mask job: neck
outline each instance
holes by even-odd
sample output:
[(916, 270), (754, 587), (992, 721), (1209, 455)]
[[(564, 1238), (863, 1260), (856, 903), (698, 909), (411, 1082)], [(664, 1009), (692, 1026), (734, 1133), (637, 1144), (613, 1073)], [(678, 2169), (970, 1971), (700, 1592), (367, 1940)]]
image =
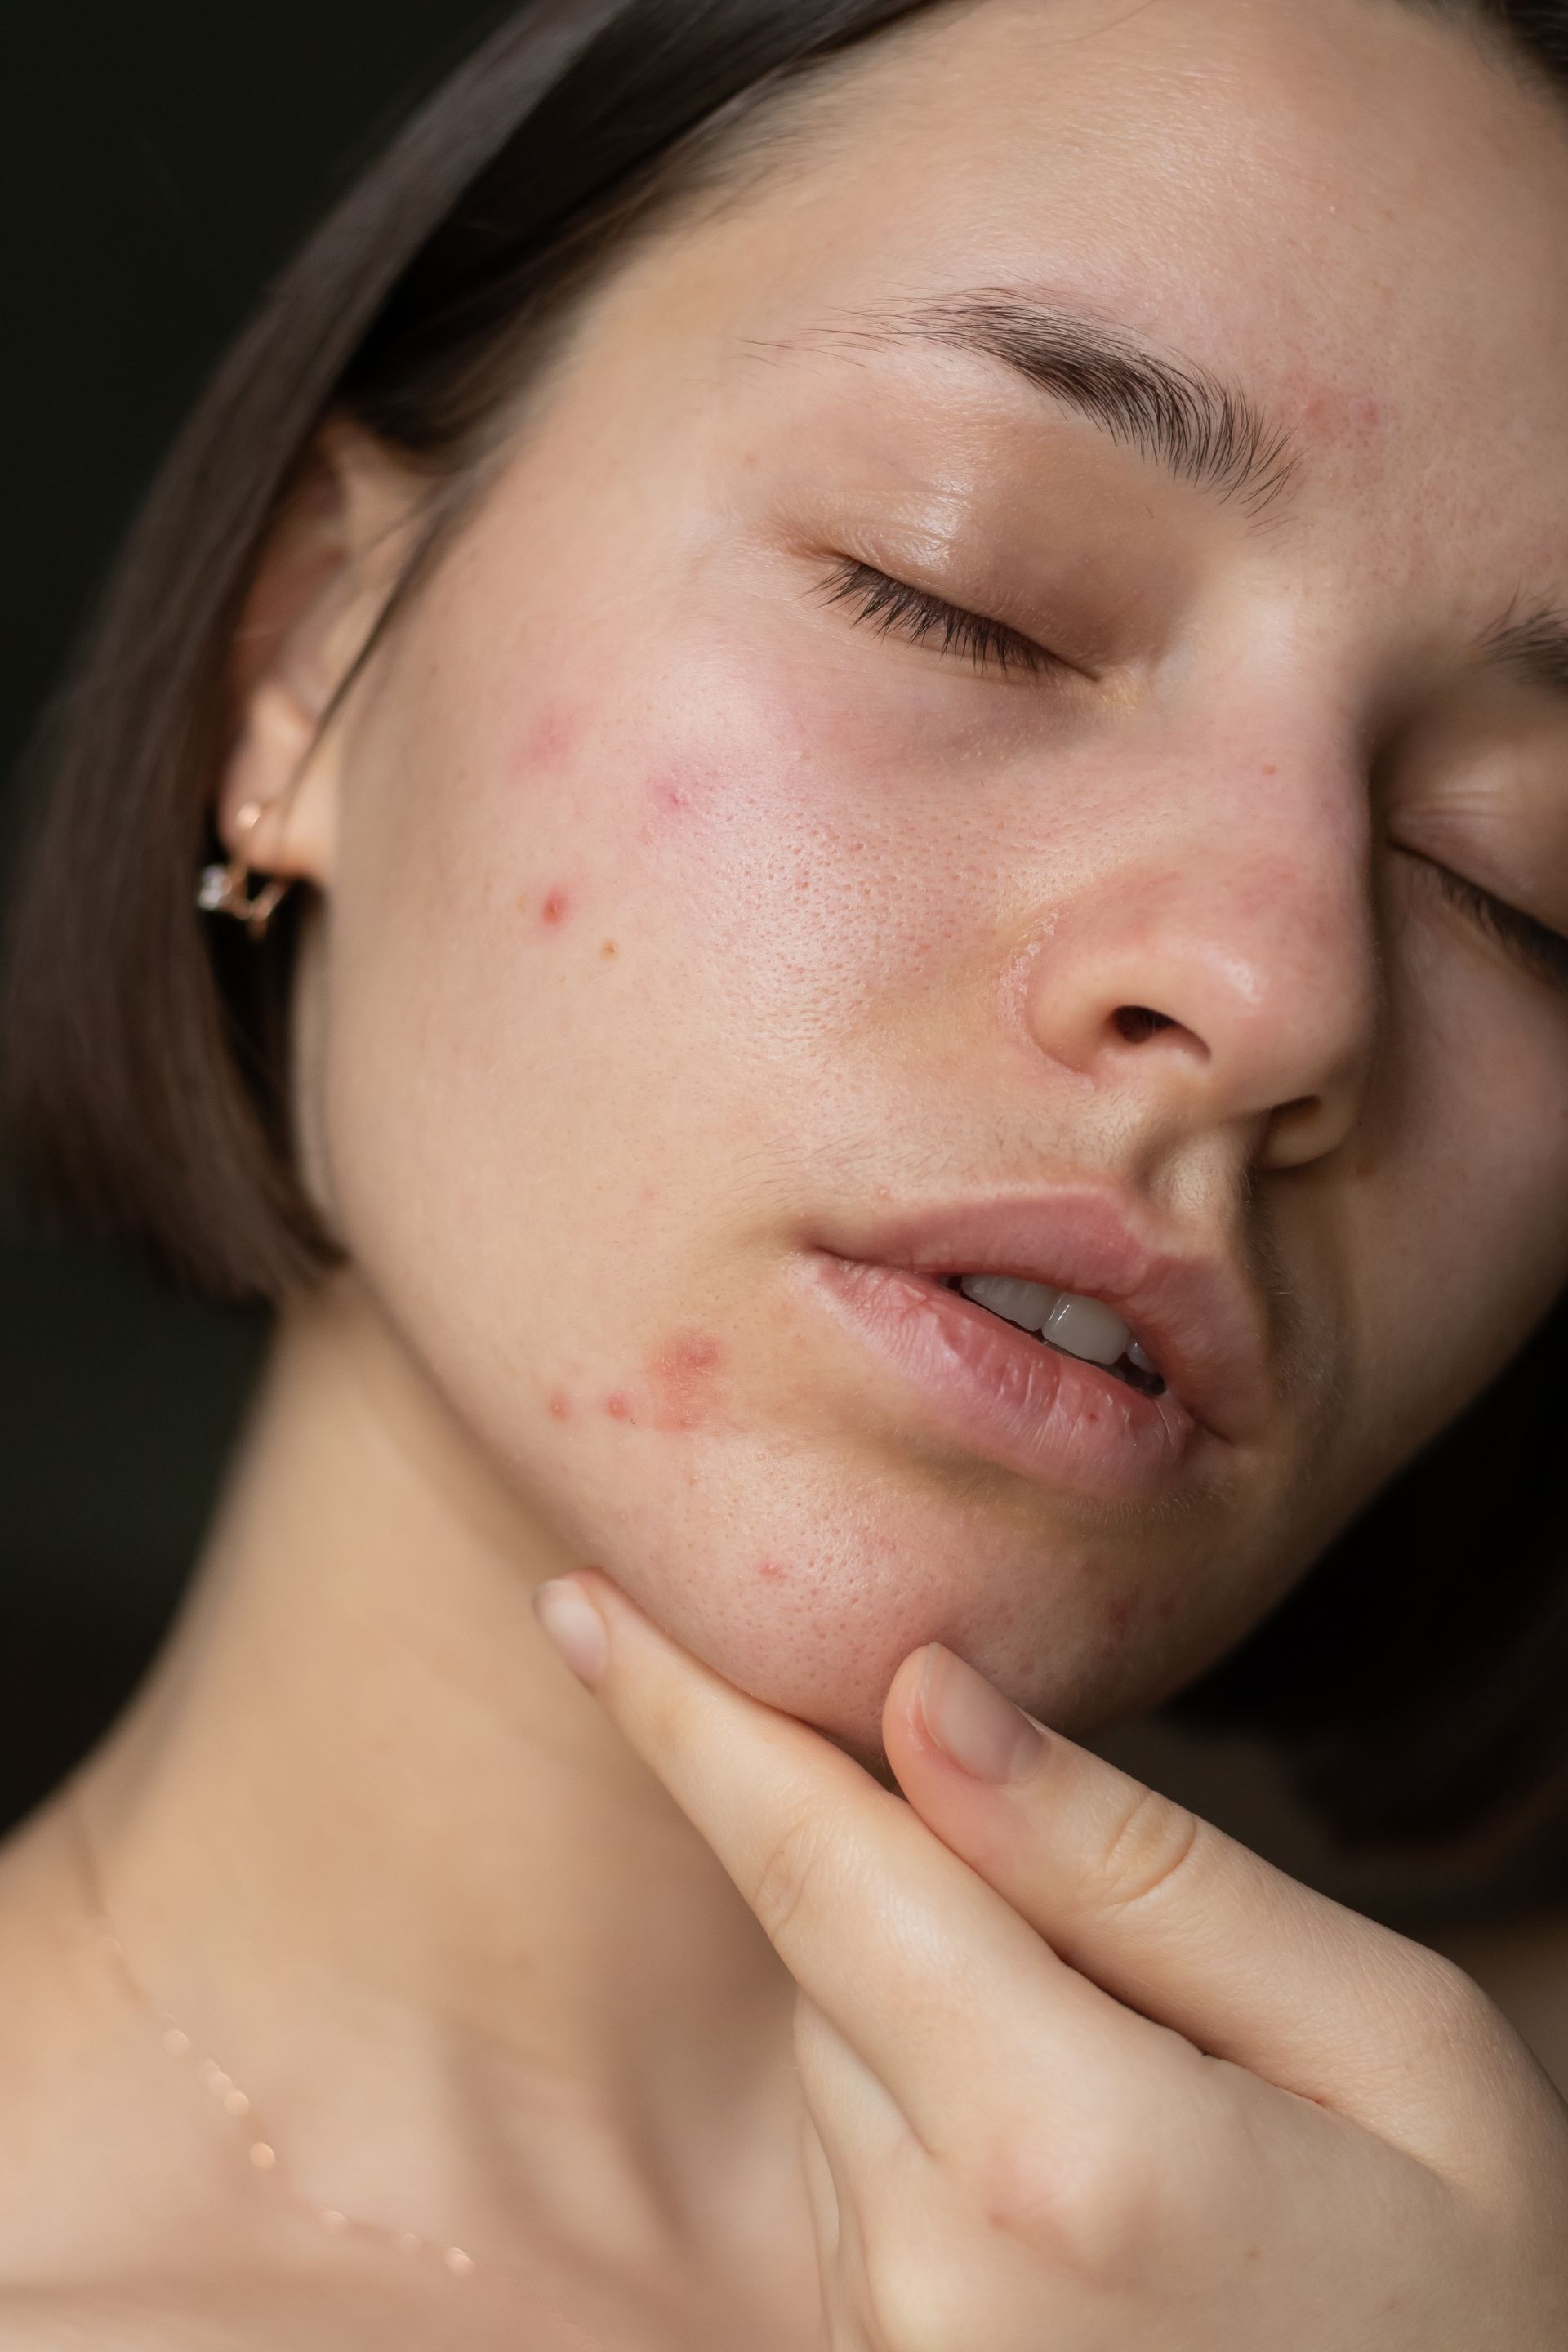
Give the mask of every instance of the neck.
[(138, 1976), (263, 2106), (297, 2176), (340, 2209), (470, 2242), (547, 2205), (556, 2231), (650, 2248), (663, 2231), (689, 2242), (750, 2178), (778, 2215), (781, 2151), (794, 2151), (789, 1981), (710, 1853), (542, 1641), (529, 1604), (535, 1585), (574, 1561), (477, 1453), (351, 1275), (288, 1310), (193, 1596), (158, 1671), (84, 1783), (110, 1906)]

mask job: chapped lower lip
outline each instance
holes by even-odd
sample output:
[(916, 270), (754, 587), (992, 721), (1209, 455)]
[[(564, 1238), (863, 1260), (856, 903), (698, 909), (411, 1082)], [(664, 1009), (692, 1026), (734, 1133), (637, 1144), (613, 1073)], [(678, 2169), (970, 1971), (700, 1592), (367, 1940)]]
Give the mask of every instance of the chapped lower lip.
[(1103, 1369), (1053, 1349), (953, 1291), (932, 1275), (816, 1252), (814, 1263), (822, 1291), (839, 1315), (923, 1402), (926, 1418), (977, 1455), (1036, 1479), (1122, 1497), (1167, 1492), (1204, 1446), (1205, 1432), (1173, 1393), (1143, 1395)]

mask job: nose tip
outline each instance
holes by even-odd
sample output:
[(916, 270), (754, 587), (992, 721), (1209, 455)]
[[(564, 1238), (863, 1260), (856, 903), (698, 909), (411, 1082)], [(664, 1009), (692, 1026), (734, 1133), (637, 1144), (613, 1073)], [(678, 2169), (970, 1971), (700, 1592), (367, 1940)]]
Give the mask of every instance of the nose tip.
[(1254, 1162), (1268, 1168), (1295, 1167), (1323, 1156), (1343, 1139), (1358, 1116), (1373, 1042), (1377, 989), (1369, 915), (1343, 904), (1331, 915), (1296, 876), (1260, 888), (1256, 873), (1239, 895), (1213, 871), (1201, 887), (1108, 890), (1098, 906), (1059, 914), (1032, 979), (1028, 1006), (1035, 1042), (1050, 1058), (1108, 1089), (1141, 1097), (1149, 1117), (1190, 1127), (1251, 1127)]

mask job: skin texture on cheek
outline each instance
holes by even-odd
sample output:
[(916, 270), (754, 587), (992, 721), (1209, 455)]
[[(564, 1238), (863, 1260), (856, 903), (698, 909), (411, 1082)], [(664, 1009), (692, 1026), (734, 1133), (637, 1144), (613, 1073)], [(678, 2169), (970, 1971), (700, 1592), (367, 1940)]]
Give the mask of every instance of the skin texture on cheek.
[(695, 1331), (678, 1334), (656, 1351), (648, 1366), (648, 1380), (655, 1400), (654, 1428), (693, 1432), (708, 1423), (715, 1409), (715, 1379), (725, 1355), (720, 1342), (710, 1335)]
[(653, 810), (667, 815), (678, 815), (690, 809), (696, 797), (695, 787), (689, 779), (674, 772), (658, 774), (651, 779), (647, 787), (647, 798)]
[(634, 1386), (611, 1391), (603, 1402), (605, 1417), (628, 1427), (667, 1434), (693, 1434), (722, 1421), (729, 1425), (717, 1380), (725, 1360), (725, 1348), (713, 1335), (695, 1330), (678, 1332), (651, 1350)]
[(575, 706), (563, 703), (547, 703), (524, 736), (519, 757), (519, 770), (525, 783), (563, 772), (572, 765), (585, 731), (584, 713)]

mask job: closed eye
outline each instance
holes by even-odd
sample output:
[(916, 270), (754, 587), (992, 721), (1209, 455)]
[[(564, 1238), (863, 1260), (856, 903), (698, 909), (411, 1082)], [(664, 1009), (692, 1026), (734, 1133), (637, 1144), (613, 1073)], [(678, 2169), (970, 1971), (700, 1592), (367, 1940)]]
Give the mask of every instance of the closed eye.
[(919, 645), (932, 645), (944, 656), (964, 661), (973, 668), (1036, 675), (1068, 674), (1073, 667), (1009, 625), (976, 614), (893, 578), (855, 559), (844, 559), (835, 567), (823, 589), (826, 603), (849, 605), (855, 624)]
[(1568, 938), (1447, 867), (1423, 857), (1448, 900), (1538, 978), (1568, 996)]

